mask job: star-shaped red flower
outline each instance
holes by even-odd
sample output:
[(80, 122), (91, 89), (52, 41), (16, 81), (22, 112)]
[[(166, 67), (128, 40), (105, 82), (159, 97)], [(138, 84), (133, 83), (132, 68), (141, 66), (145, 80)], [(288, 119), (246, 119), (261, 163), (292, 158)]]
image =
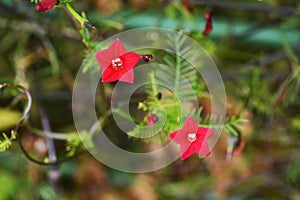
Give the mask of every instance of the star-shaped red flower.
[(117, 39), (106, 49), (96, 53), (96, 58), (98, 62), (102, 69), (102, 82), (113, 82), (118, 80), (126, 82), (133, 83), (134, 79), (134, 74), (133, 69), (140, 59), (140, 55), (134, 52), (126, 52), (125, 48), (119, 39)]
[(40, 0), (36, 6), (35, 9), (38, 12), (45, 12), (52, 9), (56, 4), (57, 3), (56, 0)]
[(213, 134), (213, 130), (204, 127), (198, 126), (197, 122), (191, 117), (188, 117), (184, 124), (183, 128), (170, 134), (170, 138), (175, 142), (180, 145), (181, 157), (182, 161), (183, 160), (195, 153), (207, 156), (210, 154), (210, 149), (209, 149), (207, 141), (209, 137)]

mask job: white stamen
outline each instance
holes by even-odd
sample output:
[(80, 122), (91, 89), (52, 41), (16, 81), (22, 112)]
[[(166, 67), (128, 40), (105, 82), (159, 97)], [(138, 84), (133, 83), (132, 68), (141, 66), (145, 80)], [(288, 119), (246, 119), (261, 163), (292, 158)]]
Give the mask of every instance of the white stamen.
[(119, 70), (121, 67), (122, 69), (122, 64), (123, 64), (121, 59), (119, 58), (115, 58), (117, 59), (112, 60), (112, 65), (114, 69)]
[(188, 136), (188, 138), (187, 138), (189, 142), (193, 142), (196, 141), (197, 137), (196, 139), (196, 133), (189, 133)]

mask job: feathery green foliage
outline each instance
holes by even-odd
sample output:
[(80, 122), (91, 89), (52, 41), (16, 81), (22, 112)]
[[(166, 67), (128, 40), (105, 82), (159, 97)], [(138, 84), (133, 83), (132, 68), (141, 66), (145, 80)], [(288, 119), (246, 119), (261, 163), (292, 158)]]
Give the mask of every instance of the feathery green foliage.
[(239, 134), (239, 130), (240, 132), (243, 128), (240, 123), (243, 123), (248, 121), (241, 116), (232, 116), (232, 117), (216, 116), (208, 115), (203, 118), (200, 119), (200, 124), (205, 127), (213, 129), (219, 129), (224, 128), (224, 129), (226, 132), (235, 136), (238, 136)]
[(1, 140), (0, 138), (0, 152), (4, 152), (5, 151), (10, 147), (11, 147), (12, 143), (12, 140), (16, 139), (16, 133), (13, 131), (11, 131), (11, 136), (9, 137), (4, 133), (2, 133), (3, 139)]
[[(83, 131), (79, 133), (70, 133), (70, 137), (68, 137), (66, 145), (67, 155), (68, 157), (72, 157), (72, 156), (76, 155), (76, 154), (80, 149), (84, 148), (83, 145), (83, 144), (88, 148), (92, 148), (94, 144), (92, 140), (92, 135), (87, 132)], [(80, 133), (80, 138), (79, 136)]]
[(2, 133), (2, 135), (4, 139), (0, 140), (0, 152), (2, 152), (9, 148), (12, 144), (11, 140), (9, 139), (5, 133)]

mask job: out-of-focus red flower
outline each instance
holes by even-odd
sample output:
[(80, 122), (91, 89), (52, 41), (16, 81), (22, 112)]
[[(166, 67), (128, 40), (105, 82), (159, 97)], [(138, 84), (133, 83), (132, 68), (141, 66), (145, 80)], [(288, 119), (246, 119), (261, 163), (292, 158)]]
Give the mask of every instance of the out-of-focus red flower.
[(187, 10), (191, 12), (192, 10), (191, 4), (190, 4), (189, 0), (182, 0), (182, 3)]
[(119, 39), (116, 39), (108, 48), (108, 49), (103, 50), (96, 53), (96, 58), (98, 62), (102, 69), (102, 82), (113, 82), (118, 80), (126, 82), (133, 83), (134, 79), (134, 74), (133, 69), (140, 59), (140, 55), (134, 52), (126, 52), (125, 48)]
[(205, 13), (205, 16), (206, 22), (204, 31), (203, 32), (202, 31), (203, 35), (208, 36), (211, 32), (213, 28), (212, 22), (212, 18), (210, 13)]
[(151, 114), (147, 117), (146, 122), (146, 124), (151, 126), (155, 124), (158, 120), (158, 116), (155, 114)]
[(35, 9), (38, 12), (45, 12), (52, 9), (56, 4), (57, 3), (56, 0), (40, 0), (36, 6)]
[(115, 103), (113, 98), (111, 96), (110, 100), (110, 104), (113, 105)]
[(184, 124), (183, 128), (170, 134), (170, 138), (175, 142), (180, 145), (181, 157), (182, 161), (195, 153), (200, 154), (206, 156), (210, 155), (210, 149), (209, 149), (207, 141), (209, 137), (213, 134), (213, 130), (204, 127), (198, 126), (197, 122), (191, 117), (188, 117)]

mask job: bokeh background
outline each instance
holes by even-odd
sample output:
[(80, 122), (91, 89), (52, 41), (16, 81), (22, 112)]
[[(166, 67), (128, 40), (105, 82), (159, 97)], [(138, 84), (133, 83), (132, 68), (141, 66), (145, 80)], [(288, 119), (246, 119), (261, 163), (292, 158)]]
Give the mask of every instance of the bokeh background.
[[(80, 154), (58, 165), (52, 166), (39, 165), (28, 160), (21, 151), (18, 143), (14, 141), (11, 147), (0, 154), (0, 200), (13, 199), (63, 199), (99, 199), (103, 200), (134, 199), (142, 200), (173, 199), (183, 200), (188, 199), (300, 199), (300, 116), (299, 112), (300, 56), (300, 3), (296, 0), (285, 1), (281, 0), (206, 1), (202, 0), (179, 1), (159, 0), (79, 0), (71, 3), (78, 12), (84, 11), (88, 19), (98, 29), (90, 32), (91, 38), (98, 41), (125, 30), (141, 27), (160, 27), (183, 31), (201, 44), (215, 61), (222, 75), (226, 87), (228, 115), (242, 114), (248, 121), (240, 132), (242, 143), (230, 160), (226, 159), (226, 153), (228, 133), (224, 132), (210, 156), (204, 159), (194, 156), (185, 161), (178, 160), (166, 168), (154, 172), (142, 174), (133, 174), (117, 171), (105, 166), (84, 151), (84, 147), (79, 147)], [(82, 41), (77, 25), (63, 9), (57, 8), (42, 14), (34, 10), (35, 5), (28, 0), (0, 0), (0, 83), (20, 84), (29, 90), (33, 98), (33, 104), (28, 119), (18, 131), (23, 145), (30, 154), (44, 162), (47, 154), (47, 141), (39, 130), (45, 129), (45, 120), (53, 132), (74, 134), (75, 130), (72, 115), (72, 90), (77, 71), (89, 50)], [(23, 107), (22, 102), (14, 103), (13, 97), (17, 91), (11, 90), (2, 95), (0, 101), (0, 132), (8, 133), (17, 123), (21, 116)], [(64, 141), (56, 139), (55, 144), (58, 157), (65, 157), (70, 151)], [(207, 12), (211, 13), (213, 29), (206, 37), (202, 34), (205, 28), (206, 20), (204, 16)], [(121, 146), (129, 147), (132, 143), (124, 136), (111, 135), (112, 139)], [(136, 151), (152, 149), (156, 144), (150, 142), (132, 146)], [(72, 140), (69, 145), (80, 146)], [(109, 126), (106, 131), (114, 133)]]

